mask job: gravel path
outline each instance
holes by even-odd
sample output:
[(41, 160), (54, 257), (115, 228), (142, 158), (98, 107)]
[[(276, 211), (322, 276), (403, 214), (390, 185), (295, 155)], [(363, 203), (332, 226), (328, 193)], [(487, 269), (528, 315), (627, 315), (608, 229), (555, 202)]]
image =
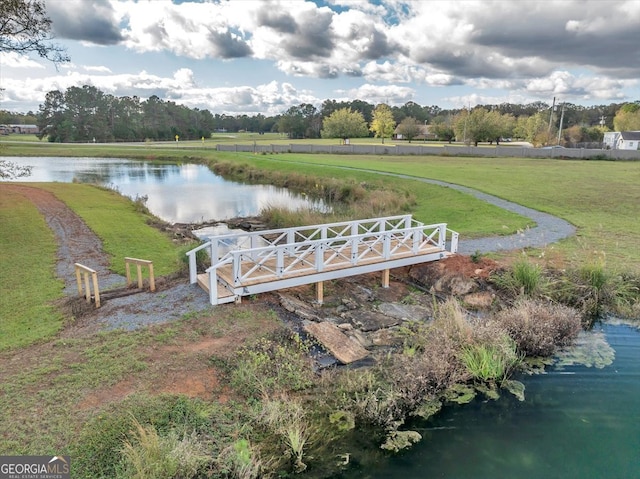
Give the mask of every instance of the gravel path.
[(576, 230), (569, 222), (554, 216), (463, 186), (442, 181), (391, 173), (380, 173), (385, 175), (414, 180), (437, 185), (457, 190), (475, 197), (490, 204), (528, 218), (536, 223), (535, 227), (519, 231), (515, 234), (506, 236), (493, 236), (475, 239), (461, 239), (459, 243), (459, 253), (468, 255), (476, 252), (483, 253), (521, 249), (531, 247), (543, 247), (575, 234)]

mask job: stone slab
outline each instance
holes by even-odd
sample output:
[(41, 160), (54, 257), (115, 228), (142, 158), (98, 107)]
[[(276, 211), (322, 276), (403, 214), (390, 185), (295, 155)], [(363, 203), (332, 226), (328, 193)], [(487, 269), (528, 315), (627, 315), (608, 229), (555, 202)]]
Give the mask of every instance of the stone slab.
[(329, 322), (321, 322), (319, 323), (309, 323), (305, 325), (304, 329), (315, 338), (341, 363), (348, 364), (364, 358), (370, 353), (354, 340), (351, 339), (346, 335), (335, 325)]

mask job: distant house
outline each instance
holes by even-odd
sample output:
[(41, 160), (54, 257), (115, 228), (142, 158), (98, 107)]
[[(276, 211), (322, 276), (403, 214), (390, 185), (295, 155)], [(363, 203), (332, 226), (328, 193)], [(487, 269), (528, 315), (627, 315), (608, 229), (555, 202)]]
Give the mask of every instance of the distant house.
[[(417, 136), (412, 139), (414, 140), (435, 140), (437, 136), (430, 132), (430, 125), (418, 125), (419, 129), (419, 132)], [(399, 131), (399, 124), (395, 130), (393, 136), (393, 140), (405, 140), (404, 136)]]
[(604, 133), (603, 143), (603, 147), (607, 149), (630, 150), (640, 150), (640, 131), (627, 131), (625, 132), (608, 132)]
[(39, 129), (37, 125), (31, 124), (12, 124), (8, 125), (10, 133), (25, 134), (35, 134), (39, 133)]

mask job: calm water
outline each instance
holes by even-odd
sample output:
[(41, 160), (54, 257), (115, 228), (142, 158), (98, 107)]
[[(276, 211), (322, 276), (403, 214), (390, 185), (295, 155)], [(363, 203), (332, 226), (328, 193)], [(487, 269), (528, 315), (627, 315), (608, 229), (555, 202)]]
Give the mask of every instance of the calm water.
[(15, 181), (42, 182), (70, 182), (75, 181), (107, 185), (132, 198), (148, 196), (147, 206), (152, 213), (165, 221), (189, 223), (211, 220), (221, 220), (236, 217), (257, 215), (262, 208), (269, 206), (286, 206), (291, 209), (322, 206), (311, 203), (308, 199), (284, 189), (266, 185), (249, 185), (226, 180), (210, 171), (206, 166), (189, 164), (152, 164), (145, 162), (109, 158), (3, 157), (15, 163), (34, 166), (32, 175)]
[(622, 325), (603, 325), (592, 334), (591, 353), (616, 354), (613, 363), (603, 367), (577, 365), (551, 368), (546, 374), (521, 378), (526, 386), (526, 399), (523, 403), (505, 393), (499, 401), (479, 401), (463, 406), (449, 407), (436, 418), (413, 427), (423, 435), (423, 441), (406, 453), (395, 457), (383, 457), (345, 477), (353, 478), (426, 479), (430, 478), (481, 479), (511, 478), (524, 479), (623, 479), (640, 478), (640, 330)]

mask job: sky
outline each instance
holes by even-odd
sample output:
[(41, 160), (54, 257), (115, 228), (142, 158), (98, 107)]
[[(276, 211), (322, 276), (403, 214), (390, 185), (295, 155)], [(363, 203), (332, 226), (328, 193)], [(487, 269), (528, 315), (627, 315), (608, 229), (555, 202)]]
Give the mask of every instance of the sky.
[(374, 104), (402, 105), (409, 101), (448, 109), (483, 104), (546, 102), (567, 102), (587, 106), (640, 100), (640, 0), (473, 0), (469, 1), (441, 0), (404, 1), (400, 0), (44, 0), (56, 43), (65, 48), (72, 61), (57, 66), (39, 57), (0, 52), (0, 109), (19, 112), (37, 111), (49, 91), (92, 85), (111, 96), (137, 96), (144, 100), (155, 94), (164, 100), (221, 114), (278, 115), (295, 105), (308, 102), (319, 108), (324, 100), (349, 101), (359, 99)]

